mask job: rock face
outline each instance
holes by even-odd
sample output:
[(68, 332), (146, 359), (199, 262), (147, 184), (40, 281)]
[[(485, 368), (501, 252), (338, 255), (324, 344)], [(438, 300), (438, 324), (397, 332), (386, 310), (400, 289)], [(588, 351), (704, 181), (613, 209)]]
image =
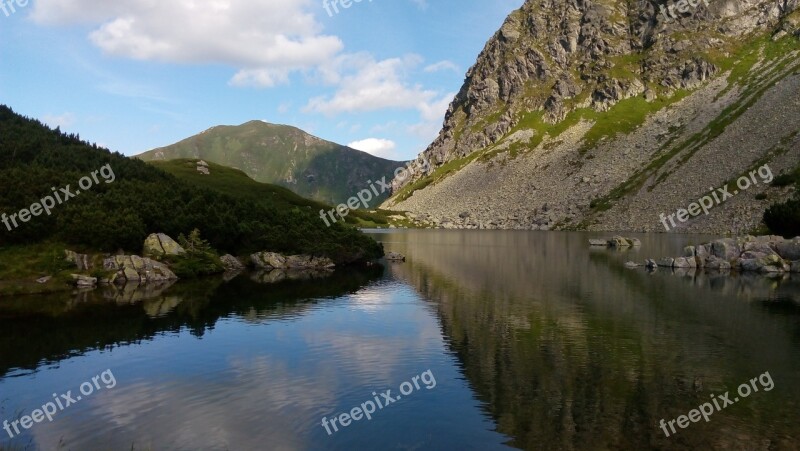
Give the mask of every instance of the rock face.
[(143, 255), (144, 257), (159, 260), (166, 256), (184, 255), (186, 252), (175, 240), (163, 233), (149, 235), (144, 242)]
[(284, 270), (297, 269), (332, 269), (336, 266), (333, 261), (325, 257), (314, 257), (305, 255), (285, 256), (272, 252), (262, 252), (251, 255), (250, 259), (254, 266), (259, 269), (269, 270), (278, 269)]
[(659, 262), (659, 266), (674, 268), (702, 268), (718, 270), (739, 270), (743, 272), (757, 272), (765, 274), (800, 272), (800, 237), (788, 240), (778, 236), (746, 237), (721, 239), (697, 246), (689, 246), (684, 250), (685, 256), (676, 258), (664, 258)]
[(140, 283), (144, 284), (154, 282), (163, 282), (173, 280), (177, 280), (177, 276), (165, 265), (159, 262), (150, 259), (137, 256), (131, 256), (120, 255), (104, 259), (104, 269), (108, 271), (117, 271), (107, 282), (115, 284)]
[[(562, 229), (665, 231), (658, 215), (673, 213), (707, 194), (710, 186), (718, 187), (750, 170), (753, 162), (762, 159), (776, 172), (793, 169), (796, 160), (773, 153), (776, 148), (793, 149), (800, 145), (800, 113), (795, 102), (800, 86), (797, 45), (798, 1), (746, 0), (742, 2), (707, 2), (673, 22), (659, 12), (660, 2), (526, 0), (487, 43), (450, 106), (439, 135), (412, 165), (412, 176), (393, 180), (393, 197), (383, 204), (386, 209), (407, 211), (440, 228), (553, 230)], [(677, 228), (684, 231), (734, 234), (757, 227), (769, 202), (755, 197), (769, 189), (779, 199), (786, 191), (760, 185)], [(774, 53), (759, 49), (763, 59), (751, 67), (745, 63), (735, 69), (748, 74), (733, 82), (723, 68), (742, 60), (743, 54), (731, 54), (733, 48), (761, 41), (769, 34), (786, 48)], [(642, 114), (627, 127), (618, 128), (619, 118), (632, 110)], [(746, 153), (729, 152), (733, 146), (749, 149)], [(778, 117), (779, 121), (764, 121), (763, 117)], [(715, 54), (731, 58), (723, 63)]]

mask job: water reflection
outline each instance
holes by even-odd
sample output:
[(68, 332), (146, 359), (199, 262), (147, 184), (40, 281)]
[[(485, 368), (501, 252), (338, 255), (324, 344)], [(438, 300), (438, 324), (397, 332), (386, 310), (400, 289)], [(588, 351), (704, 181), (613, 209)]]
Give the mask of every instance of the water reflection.
[(305, 300), (340, 296), (354, 291), (383, 275), (382, 267), (369, 268), (356, 268), (331, 274), (313, 284), (303, 283), (291, 278), (273, 281), (268, 287), (252, 281), (243, 275), (228, 282), (221, 278), (207, 279), (195, 282), (187, 281), (142, 285), (128, 284), (123, 287), (107, 286), (92, 290), (77, 290), (72, 294), (59, 293), (50, 295), (17, 297), (0, 300), (0, 377), (15, 369), (34, 370), (43, 363), (54, 362), (95, 349), (101, 349), (150, 339), (163, 332), (179, 332), (183, 327), (200, 337), (220, 319), (233, 314), (257, 318), (295, 314), (313, 304)]
[[(773, 280), (764, 277), (658, 271), (654, 273), (624, 268), (625, 261), (680, 254), (682, 247), (704, 237), (642, 236), (643, 248), (623, 251), (589, 249), (587, 240), (597, 235), (577, 233), (413, 231), (378, 235), (389, 249), (409, 256), (407, 264), (389, 266), (394, 276), (411, 284), (424, 296), (436, 303), (446, 336), (465, 367), (465, 374), (495, 419), (500, 431), (513, 437), (512, 445), (526, 449), (795, 449), (800, 418), (800, 389), (797, 383), (800, 372), (798, 288), (796, 276)], [(730, 390), (766, 371), (771, 372), (777, 388), (768, 393), (761, 392), (715, 415), (711, 422), (692, 424), (669, 439), (658, 429), (658, 421), (684, 415), (716, 394)]]

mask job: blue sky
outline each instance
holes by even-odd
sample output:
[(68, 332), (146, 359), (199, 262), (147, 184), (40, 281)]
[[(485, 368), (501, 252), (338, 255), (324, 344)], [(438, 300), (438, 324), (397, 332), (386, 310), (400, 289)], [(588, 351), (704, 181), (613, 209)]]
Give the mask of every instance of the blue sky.
[(128, 155), (173, 143), (216, 125), (234, 125), (256, 119), (297, 126), (315, 135), (393, 159), (411, 159), (436, 137), (449, 103), (462, 84), (467, 69), (509, 13), (522, 5), (523, 0), (460, 1), (454, 0), (361, 0), (344, 9), (341, 0), (326, 10), (321, 0), (4, 0), (14, 5), (0, 12), (0, 101), (18, 112)]

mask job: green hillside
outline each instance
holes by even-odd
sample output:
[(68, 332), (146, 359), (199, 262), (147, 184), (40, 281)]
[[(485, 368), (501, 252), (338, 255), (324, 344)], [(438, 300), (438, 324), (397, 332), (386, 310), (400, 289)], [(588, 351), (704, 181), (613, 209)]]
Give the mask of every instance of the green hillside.
[[(304, 197), (331, 204), (340, 204), (368, 186), (368, 182), (377, 180), (383, 177), (388, 181), (394, 177), (394, 170), (404, 164), (379, 158), (351, 148), (317, 138), (291, 126), (270, 124), (260, 121), (252, 121), (238, 126), (218, 126), (172, 145), (151, 150), (137, 157), (147, 161), (159, 161), (179, 159), (199, 159), (242, 170), (256, 181), (283, 186)], [(390, 193), (384, 193), (374, 201), (376, 208)]]
[[(284, 206), (284, 208), (301, 207), (317, 213), (321, 210), (331, 210), (332, 206), (324, 203), (304, 198), (284, 187), (255, 181), (242, 171), (216, 164), (207, 162), (210, 174), (205, 175), (197, 171), (198, 159), (179, 159), (175, 160), (148, 162), (150, 164), (183, 180), (198, 186), (214, 190), (236, 198), (261, 203), (270, 203)], [(347, 223), (360, 227), (387, 227), (389, 223), (388, 216), (391, 212), (381, 210), (374, 213), (361, 210), (350, 211), (346, 219)]]
[[(106, 182), (102, 179), (89, 189), (82, 189), (80, 194), (54, 207), (51, 215), (41, 214), (14, 228), (0, 226), (0, 252), (16, 245), (29, 246), (50, 242), (63, 243), (80, 250), (140, 252), (145, 238), (149, 233), (162, 232), (174, 237), (197, 228), (217, 251), (239, 255), (262, 250), (328, 256), (338, 263), (350, 263), (382, 256), (381, 245), (352, 227), (339, 224), (327, 228), (319, 217), (319, 212), (279, 189), (259, 186), (262, 193), (275, 193), (255, 199), (258, 192), (252, 189), (253, 196), (233, 195), (222, 188), (210, 189), (172, 175), (144, 162), (85, 143), (77, 136), (50, 129), (38, 121), (19, 116), (6, 106), (0, 106), (0, 178), (4, 187), (0, 192), (0, 213), (11, 215), (29, 208), (59, 188), (69, 185), (76, 191), (79, 180), (104, 166), (113, 169), (113, 180)], [(213, 168), (223, 174), (222, 168)]]

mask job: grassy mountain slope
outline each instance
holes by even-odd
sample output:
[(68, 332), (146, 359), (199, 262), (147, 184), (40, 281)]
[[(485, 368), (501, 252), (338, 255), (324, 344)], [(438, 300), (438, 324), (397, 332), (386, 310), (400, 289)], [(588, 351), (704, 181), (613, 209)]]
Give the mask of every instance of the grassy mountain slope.
[[(197, 159), (179, 159), (163, 161), (152, 161), (148, 163), (193, 185), (214, 190), (234, 198), (260, 203), (277, 205), (288, 209), (296, 207), (305, 208), (312, 212), (327, 211), (334, 207), (324, 203), (304, 198), (284, 187), (255, 181), (242, 171), (213, 163), (208, 163), (210, 175), (205, 175), (197, 171)], [(360, 227), (387, 227), (389, 223), (388, 216), (392, 212), (380, 211), (373, 212), (361, 210), (355, 210), (350, 212), (346, 218), (347, 223)]]
[[(368, 182), (386, 177), (387, 181), (393, 177), (394, 170), (403, 164), (379, 158), (363, 152), (320, 139), (292, 126), (269, 124), (262, 121), (253, 121), (237, 126), (218, 126), (169, 146), (148, 151), (138, 156), (145, 161), (183, 159), (200, 159), (226, 166), (240, 169), (257, 181), (283, 186), (302, 196), (323, 202), (337, 204), (345, 202), (359, 191), (368, 186)], [(386, 192), (375, 204), (388, 197)]]
[[(800, 161), (800, 13), (797, 0), (783, 2), (780, 6), (757, 0), (732, 8), (714, 2), (667, 24), (653, 5), (609, 0), (590, 4), (568, 3), (564, 9), (531, 0), (510, 16), (499, 32), (488, 42), (448, 112), (440, 135), (423, 154), (433, 167), (394, 184), (393, 197), (384, 204), (450, 228), (575, 229), (664, 231), (658, 215), (669, 214), (766, 163), (776, 175), (794, 170)], [(763, 214), (770, 204), (791, 195), (793, 188), (770, 186), (767, 181), (742, 192), (707, 215), (693, 218), (671, 230), (687, 232), (740, 233), (761, 228)]]
[(325, 255), (342, 264), (377, 257), (383, 254), (380, 244), (351, 227), (338, 225), (326, 227), (316, 212), (305, 206), (294, 205), (285, 198), (278, 200), (264, 198), (259, 201), (233, 196), (187, 182), (143, 162), (85, 143), (75, 136), (52, 130), (37, 121), (19, 116), (8, 107), (0, 106), (0, 179), (4, 182), (0, 195), (0, 212), (11, 214), (27, 208), (52, 192), (51, 187), (57, 188), (71, 185), (74, 190), (79, 179), (106, 165), (113, 169), (114, 179), (112, 183), (100, 183), (55, 207), (50, 216), (43, 214), (10, 231), (0, 226), (0, 246), (29, 245), (50, 241), (65, 243), (80, 250), (140, 252), (146, 235), (162, 231), (174, 237), (197, 227), (218, 251), (242, 255), (258, 250)]

